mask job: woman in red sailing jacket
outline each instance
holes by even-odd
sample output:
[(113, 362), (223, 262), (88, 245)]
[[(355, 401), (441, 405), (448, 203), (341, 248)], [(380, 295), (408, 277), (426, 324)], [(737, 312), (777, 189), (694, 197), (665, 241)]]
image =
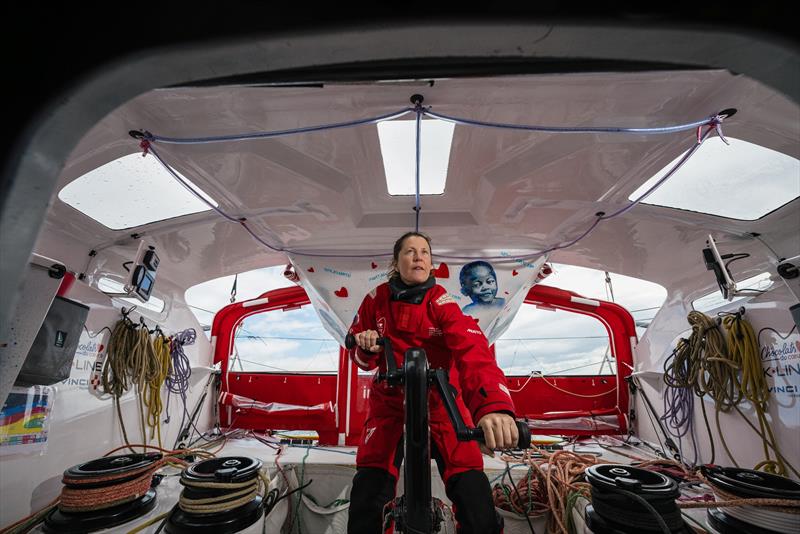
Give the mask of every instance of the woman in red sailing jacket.
[[(398, 367), (402, 366), (402, 356), (408, 348), (419, 347), (425, 350), (431, 368), (449, 369), (451, 383), (458, 391), (456, 402), (466, 424), (474, 427), (474, 420), (484, 430), (486, 449), (515, 447), (518, 432), (513, 418), (514, 408), (503, 373), (497, 366), (484, 335), (473, 318), (463, 314), (459, 306), (443, 287), (436, 285), (432, 272), (430, 238), (418, 232), (408, 232), (395, 243), (389, 281), (372, 290), (364, 299), (350, 329), (358, 345), (351, 353), (352, 360), (363, 370), (385, 369), (381, 347), (375, 344), (378, 337), (388, 337), (392, 343)], [(402, 442), (404, 413), (402, 388), (390, 387), (383, 382), (372, 382), (368, 412), (357, 453), (357, 472), (353, 480), (348, 529), (349, 534), (369, 534), (381, 532), (382, 511), (385, 504), (393, 499), (403, 451)], [(501, 531), (502, 525), (494, 509), (489, 482), (483, 471), (483, 460), (477, 443), (473, 441), (459, 442), (438, 393), (429, 395), (431, 455), (436, 461), (454, 510), (460, 533), (490, 534)]]

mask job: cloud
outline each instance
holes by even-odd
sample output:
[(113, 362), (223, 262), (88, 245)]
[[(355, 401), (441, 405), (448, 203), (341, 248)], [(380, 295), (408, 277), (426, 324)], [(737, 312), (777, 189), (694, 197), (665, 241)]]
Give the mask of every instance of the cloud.
[[(607, 332), (601, 322), (591, 317), (564, 311), (547, 311), (524, 304), (508, 329), (495, 346), (498, 361), (506, 373), (526, 375), (533, 369), (545, 373), (592, 374), (598, 371), (608, 346)], [(322, 326), (316, 313), (311, 306), (287, 312), (277, 311), (246, 317), (236, 342), (241, 358), (255, 363), (242, 362), (246, 369), (257, 371), (284, 369), (292, 371), (335, 371), (338, 364), (339, 347)], [(666, 299), (666, 290), (657, 284), (612, 273), (611, 278), (616, 302), (629, 310), (659, 307)], [(546, 279), (545, 284), (570, 290), (589, 298), (607, 299), (604, 272), (585, 268), (556, 264), (552, 275)], [(283, 277), (283, 265), (240, 274), (237, 283), (237, 301), (254, 298), (270, 290), (294, 285)], [(208, 281), (188, 289), (185, 295), (187, 304), (215, 312), (229, 303), (233, 276)], [(202, 324), (210, 324), (213, 314), (191, 308)], [(637, 318), (651, 318), (657, 309), (635, 313)], [(310, 341), (306, 338), (317, 338), (331, 341)]]
[[(507, 330), (494, 346), (498, 363), (507, 375), (526, 375), (535, 370), (547, 374), (577, 374), (588, 375), (598, 373), (605, 357), (609, 342), (607, 330), (601, 322), (592, 317), (562, 310), (551, 311), (540, 309), (530, 305), (523, 305)], [(545, 280), (544, 284), (569, 290), (588, 298), (610, 300), (605, 288), (605, 273), (601, 271), (556, 264), (552, 275)], [(611, 274), (612, 285), (616, 302), (629, 310), (660, 307), (666, 298), (666, 290), (657, 284), (621, 275)], [(648, 318), (653, 316), (657, 310), (638, 311), (636, 317)], [(604, 375), (608, 370), (607, 363), (603, 368)]]
[(282, 370), (296, 372), (336, 372), (338, 367), (339, 345), (334, 341), (302, 341), (287, 339), (255, 339), (244, 337), (237, 337), (235, 344), (239, 360), (232, 358), (231, 370), (238, 370), (264, 372), (278, 372)]
[(538, 341), (509, 341), (505, 343), (500, 343), (495, 347), (498, 364), (506, 374), (525, 375), (534, 370), (547, 374), (591, 374), (596, 371), (605, 357), (608, 344), (607, 339), (592, 340)]
[[(553, 264), (554, 273), (545, 279), (544, 284), (575, 292), (587, 298), (606, 300), (612, 300), (605, 290), (605, 275), (604, 271), (560, 264)], [(657, 306), (661, 306), (667, 295), (666, 289), (658, 284), (643, 280), (618, 274), (610, 273), (611, 282), (614, 295), (614, 301), (629, 310), (633, 310)]]
[[(184, 297), (187, 304), (197, 308), (191, 308), (202, 324), (209, 324), (208, 314), (195, 309), (199, 308), (215, 313), (230, 303), (231, 291), (235, 276), (226, 276), (201, 283), (186, 290)], [(284, 266), (276, 266), (246, 272), (238, 275), (236, 301), (239, 302), (255, 298), (267, 291), (274, 289), (293, 286), (294, 284), (283, 276)]]

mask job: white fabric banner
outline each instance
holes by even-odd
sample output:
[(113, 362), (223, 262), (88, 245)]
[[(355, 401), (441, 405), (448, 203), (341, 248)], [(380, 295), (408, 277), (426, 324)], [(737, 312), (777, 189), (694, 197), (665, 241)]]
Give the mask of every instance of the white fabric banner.
[[(437, 283), (445, 288), (465, 314), (473, 316), (491, 344), (497, 340), (511, 323), (531, 287), (549, 273), (550, 269), (545, 263), (546, 256), (523, 260), (524, 252), (500, 251), (482, 251), (486, 257), (502, 257), (498, 260), (437, 260), (434, 254), (434, 274)], [(305, 289), (325, 328), (340, 344), (344, 345), (344, 337), (363, 299), (368, 292), (387, 280), (389, 261), (385, 258), (319, 258), (289, 255), (298, 278), (297, 282)]]

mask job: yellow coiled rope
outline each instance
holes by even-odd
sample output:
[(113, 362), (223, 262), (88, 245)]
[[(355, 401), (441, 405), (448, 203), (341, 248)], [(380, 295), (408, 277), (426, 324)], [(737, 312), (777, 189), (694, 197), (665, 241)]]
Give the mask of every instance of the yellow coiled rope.
[(160, 417), (164, 407), (161, 394), (162, 387), (171, 369), (170, 346), (170, 341), (157, 326), (155, 338), (152, 343), (155, 360), (155, 370), (145, 384), (145, 389), (143, 397), (145, 405), (147, 409), (147, 425), (150, 429), (150, 439), (153, 439), (154, 433), (157, 434), (159, 447), (163, 447), (162, 443), (160, 427)]
[[(725, 315), (722, 322), (728, 337), (724, 338), (717, 320), (693, 310), (686, 317), (692, 328), (692, 333), (688, 339), (681, 339), (676, 347), (674, 360), (665, 372), (670, 378), (668, 385), (675, 387), (689, 387), (700, 397), (709, 396), (714, 400), (716, 426), (724, 448), (735, 465), (739, 467), (726, 442), (720, 424), (720, 413), (727, 413), (733, 410), (737, 411), (748, 425), (761, 437), (766, 459), (754, 467), (783, 476), (789, 468), (796, 476), (800, 475), (780, 452), (766, 414), (768, 410), (769, 391), (762, 369), (757, 340), (751, 325), (743, 317), (743, 312)], [(750, 402), (757, 414), (759, 428), (752, 424), (739, 406), (743, 400)], [(674, 369), (690, 369), (685, 375), (670, 372)], [(704, 403), (700, 403), (708, 426)], [(714, 446), (712, 438), (711, 443), (713, 458)], [(775, 460), (770, 456), (774, 452)]]
[[(777, 446), (773, 431), (767, 417), (769, 394), (769, 389), (763, 370), (756, 335), (750, 323), (742, 317), (741, 313), (723, 316), (723, 325), (727, 333), (727, 342), (728, 352), (732, 360), (738, 364), (741, 370), (741, 379), (739, 385), (739, 391), (743, 398), (751, 403), (757, 415), (760, 431), (756, 432), (761, 436), (765, 459), (754, 467), (761, 470), (780, 475), (786, 475), (787, 465), (798, 476), (798, 472), (789, 464), (785, 460)], [(771, 458), (770, 448), (775, 452), (775, 460)], [(736, 409), (747, 420), (739, 409), (737, 402)], [(747, 421), (754, 430), (754, 425)]]
[(113, 327), (101, 376), (103, 391), (113, 396), (125, 443), (130, 444), (122, 416), (120, 404), (120, 397), (134, 386), (139, 400), (139, 411), (141, 428), (144, 444), (149, 443), (147, 428), (150, 441), (157, 435), (159, 447), (162, 446), (160, 427), (160, 415), (163, 409), (161, 389), (169, 372), (171, 363), (168, 338), (156, 327), (154, 340), (143, 321), (136, 325), (127, 315), (133, 310), (123, 310), (123, 316)]

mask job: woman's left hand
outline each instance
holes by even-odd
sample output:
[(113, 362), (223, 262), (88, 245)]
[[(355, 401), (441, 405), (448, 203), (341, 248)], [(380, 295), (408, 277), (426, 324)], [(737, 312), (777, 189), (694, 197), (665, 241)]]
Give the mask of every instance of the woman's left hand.
[(518, 441), (518, 430), (514, 419), (506, 413), (490, 413), (483, 416), (478, 422), (478, 426), (483, 429), (484, 435), (484, 443), (480, 447), (483, 453), (493, 457), (493, 450), (497, 449), (512, 448), (516, 446)]

